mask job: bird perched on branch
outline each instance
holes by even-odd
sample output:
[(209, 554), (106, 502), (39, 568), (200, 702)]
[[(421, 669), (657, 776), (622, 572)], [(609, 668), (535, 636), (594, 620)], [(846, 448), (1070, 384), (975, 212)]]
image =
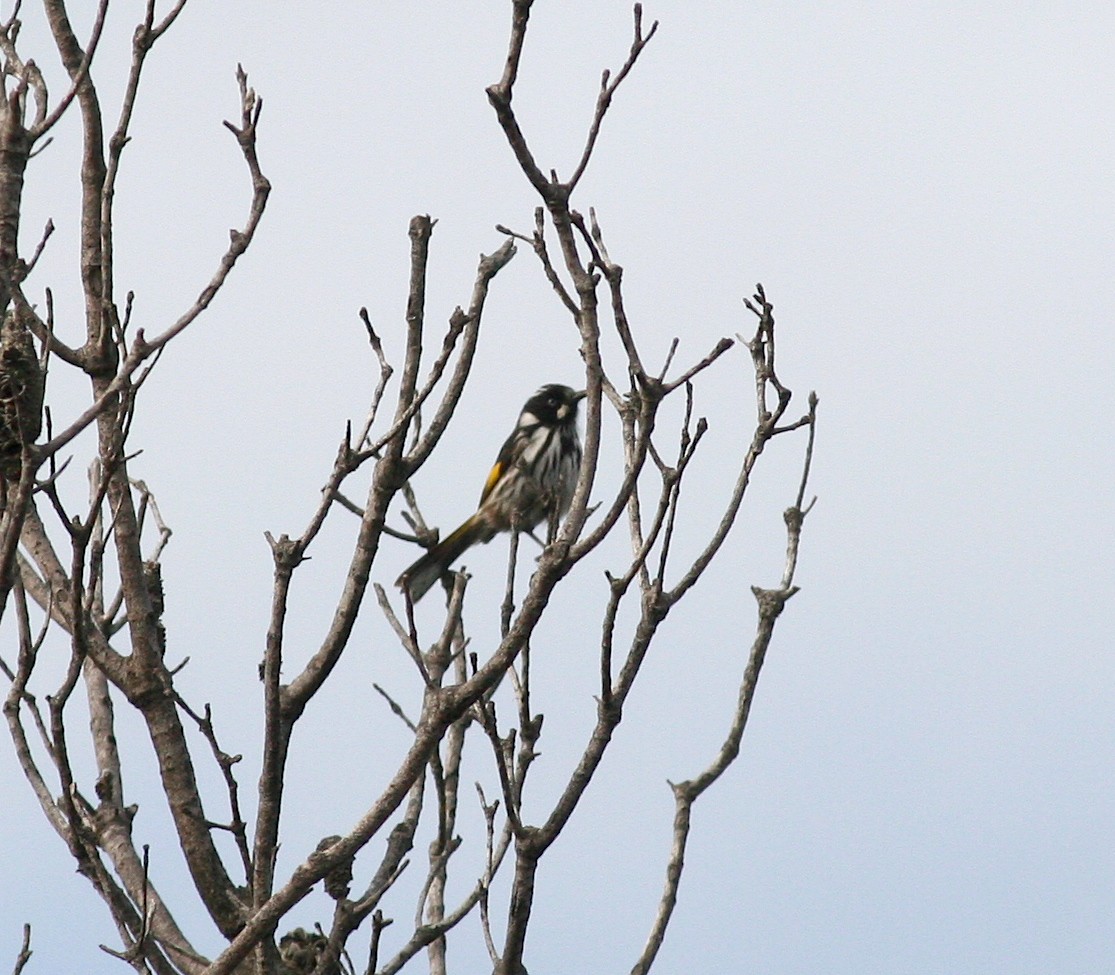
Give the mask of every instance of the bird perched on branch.
[(488, 542), (498, 533), (512, 530), (529, 531), (546, 519), (551, 539), (559, 522), (570, 506), (579, 471), (582, 453), (577, 424), (579, 404), (587, 393), (557, 383), (543, 386), (525, 403), (514, 429), (504, 443), (484, 485), (476, 513), (404, 571), (396, 582), (416, 603), (467, 549), (478, 542)]

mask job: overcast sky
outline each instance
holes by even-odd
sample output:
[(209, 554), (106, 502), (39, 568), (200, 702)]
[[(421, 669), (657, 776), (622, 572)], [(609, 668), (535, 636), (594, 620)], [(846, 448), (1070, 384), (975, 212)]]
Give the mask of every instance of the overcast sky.
[[(1111, 632), (1113, 260), (1115, 199), (1111, 4), (647, 2), (661, 29), (618, 97), (575, 205), (596, 208), (614, 259), (624, 265), (629, 310), (648, 363), (660, 362), (676, 335), (681, 366), (752, 323), (740, 300), (761, 280), (777, 308), (781, 377), (799, 396), (820, 395), (819, 438), (796, 595), (779, 622), (738, 764), (699, 804), (678, 910), (657, 970), (805, 975), (1100, 973), (1115, 956), (1115, 711)], [(117, 197), (117, 292), (136, 291), (135, 322), (155, 333), (192, 302), (248, 208), (248, 176), (221, 119), (237, 117), (234, 66), (241, 61), (265, 103), (258, 149), (274, 190), (259, 236), (209, 313), (169, 349), (143, 394), (132, 446), (145, 448), (132, 470), (153, 487), (175, 534), (164, 559), (170, 656), (192, 658), (179, 682), (191, 701), (211, 701), (229, 751), (244, 751), (242, 789), (254, 794), (258, 682), (272, 565), (262, 532), (302, 531), (348, 418), (360, 419), (377, 376), (356, 311), (366, 305), (392, 352), (401, 348), (410, 216), (435, 216), (428, 309), (433, 324), (467, 301), (478, 254), (500, 246), (497, 222), (528, 232), (536, 201), (506, 147), (483, 91), (501, 72), (511, 5), (500, 0), (310, 4), (194, 0), (151, 55)], [(755, 617), (748, 586), (775, 584), (782, 574), (782, 509), (793, 500), (801, 445), (785, 439), (763, 459), (752, 502), (719, 563), (663, 632), (603, 768), (564, 838), (544, 861), (526, 961), (533, 975), (628, 971), (645, 938), (660, 888), (673, 803), (665, 780), (689, 777), (708, 762), (726, 727)], [(494, 283), (473, 379), (444, 449), (418, 481), (427, 517), (447, 529), (469, 514), (489, 464), (525, 397), (543, 382), (581, 383), (577, 339), (530, 253), (522, 250)], [(294, 747), (282, 870), (360, 816), (407, 741), (370, 687), (374, 679), (414, 703), (413, 673), (370, 613), (334, 684), (309, 711)], [(23, 921), (35, 926), (32, 973), (122, 971), (95, 944), (115, 942), (108, 914), (47, 828), (7, 747), (0, 750), (4, 840), (0, 847), (0, 965), (15, 958)], [(611, 0), (537, 0), (515, 104), (539, 163), (568, 176), (580, 151), (602, 67), (619, 67), (630, 43), (630, 6)], [(530, 814), (541, 815), (592, 727), (597, 628), (572, 611), (535, 646), (536, 705), (547, 717)], [(58, 229), (29, 288), (53, 287), (61, 332), (78, 340), (76, 116), (28, 170), (22, 250), (32, 251), (48, 216)], [(730, 482), (730, 451), (749, 416), (749, 357), (740, 349), (722, 358), (697, 394), (712, 425), (682, 543), (696, 548)], [(337, 518), (299, 580), (291, 622), (291, 669), (317, 645), (343, 573), (355, 520)], [(114, 3), (94, 76), (112, 120), (139, 3)], [(497, 542), (469, 557), (474, 638), (491, 636), (505, 549)], [(141, 806), (136, 835), (159, 844), (166, 825), (150, 783), (133, 774), (127, 796)], [(66, 90), (31, 9), (22, 46)], [(415, 553), (388, 542), (373, 577), (387, 584)], [(585, 606), (597, 606), (613, 550), (586, 568)], [(55, 409), (80, 409), (82, 388), (56, 370)], [(458, 970), (483, 971), (486, 955), (471, 923)], [(123, 719), (138, 764), (151, 768), (134, 720)], [(309, 900), (290, 921), (326, 920), (324, 902)], [(188, 882), (175, 862), (154, 866), (164, 885)], [(495, 781), (478, 754), (473, 776)]]

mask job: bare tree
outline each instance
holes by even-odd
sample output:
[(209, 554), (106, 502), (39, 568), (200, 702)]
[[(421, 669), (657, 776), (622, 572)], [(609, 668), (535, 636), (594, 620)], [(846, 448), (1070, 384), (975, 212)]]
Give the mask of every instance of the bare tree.
[[(0, 26), (5, 88), (0, 114), (0, 305), (5, 311), (0, 358), (0, 455), (4, 511), (0, 531), (0, 612), (13, 615), (18, 644), (0, 655), (9, 688), (4, 709), (17, 759), (45, 816), (109, 911), (122, 945), (110, 951), (138, 971), (159, 973), (396, 972), (423, 954), (430, 972), (447, 971), (446, 941), (463, 917), (478, 915), (494, 972), (522, 973), (539, 864), (575, 813), (610, 743), (657, 634), (715, 558), (737, 518), (758, 460), (771, 440), (800, 429), (806, 438), (801, 475), (786, 510), (787, 552), (781, 579), (771, 588), (753, 588), (759, 614), (735, 709), (719, 750), (697, 774), (672, 786), (677, 808), (661, 899), (633, 973), (650, 971), (671, 918), (683, 869), (692, 806), (735, 760), (761, 668), (779, 614), (792, 596), (816, 420), (816, 397), (802, 415), (788, 416), (792, 395), (776, 373), (774, 308), (760, 286), (746, 306), (754, 320), (747, 346), (755, 391), (755, 416), (715, 528), (683, 564), (673, 544), (683, 485), (709, 425), (698, 413), (697, 382), (737, 343), (723, 338), (700, 360), (676, 368), (677, 340), (663, 364), (646, 365), (625, 307), (622, 266), (612, 258), (593, 210), (585, 217), (572, 203), (615, 95), (655, 33), (635, 4), (632, 45), (618, 72), (604, 72), (582, 153), (567, 177), (536, 162), (513, 102), (532, 0), (514, 0), (506, 63), (487, 95), (508, 146), (540, 201), (529, 231), (498, 227), (504, 243), (479, 262), (472, 293), (441, 330), (427, 322), (425, 298), (433, 219), (419, 215), (410, 222), (410, 276), (403, 361), (392, 365), (366, 311), (360, 313), (380, 375), (363, 422), (349, 426), (319, 500), (300, 535), (269, 536), (275, 580), (261, 670), (264, 725), (255, 817), (243, 812), (235, 752), (219, 739), (211, 709), (184, 700), (165, 655), (160, 559), (170, 536), (150, 488), (129, 475), (137, 395), (167, 345), (203, 313), (253, 239), (270, 193), (255, 147), (262, 103), (238, 68), (240, 118), (226, 124), (240, 146), (249, 179), (248, 214), (193, 304), (154, 336), (131, 327), (132, 296), (116, 296), (113, 271), (114, 194), (146, 58), (185, 5), (181, 0), (159, 17), (151, 0), (134, 35), (131, 67), (114, 129), (107, 126), (92, 70), (107, 6), (102, 0), (89, 37), (76, 37), (63, 0), (42, 0), (69, 87), (55, 100), (33, 60), (21, 58), (16, 13)], [(583, 460), (571, 509), (535, 565), (525, 592), (515, 590), (519, 537), (513, 534), (497, 644), (471, 645), (463, 621), (468, 575), (446, 576), (446, 605), (436, 633), (423, 633), (409, 599), (370, 583), (385, 534), (427, 546), (435, 542), (410, 484), (445, 435), (470, 375), (488, 291), (520, 243), (528, 247), (570, 319), (583, 361), (587, 400)], [(347, 834), (326, 836), (288, 875), (276, 872), (289, 751), (300, 720), (345, 653), (371, 586), (375, 602), (411, 661), (422, 704), (413, 717), (377, 684), (368, 706), (389, 706), (410, 731), (412, 744)], [(625, 533), (627, 555), (609, 578), (600, 642), (596, 719), (573, 771), (545, 816), (529, 821), (523, 807), (543, 728), (531, 701), (531, 646), (555, 590), (607, 539)], [(81, 263), (86, 329), (80, 343), (56, 333), (49, 288), (44, 312), (29, 297), (26, 285), (52, 228), (26, 260), (18, 246), (23, 171), (67, 111), (81, 115)], [(194, 892), (158, 890), (131, 827), (139, 809), (125, 802), (126, 770), (116, 743), (116, 709), (139, 714), (158, 762), (159, 781)], [(318, 648), (302, 668), (282, 679), (291, 589), (327, 518), (357, 518), (347, 577)], [(449, 898), (459, 813), (475, 794), (486, 824), (484, 868), (458, 901)], [(56, 417), (48, 406), (50, 368), (77, 370), (88, 378), (89, 404), (79, 415)], [(602, 450), (602, 411), (611, 409), (621, 421), (622, 478), (614, 489), (598, 496), (595, 475)], [(88, 464), (88, 502), (77, 508), (65, 502), (59, 484), (78, 475), (62, 458), (86, 428), (96, 432)], [(70, 759), (75, 695), (87, 699), (96, 776), (82, 779)], [(404, 922), (397, 884), (419, 835), (431, 839), (413, 918)], [(335, 904), (316, 931), (282, 930), (290, 910), (320, 884)], [(216, 957), (205, 957), (181, 920), (199, 903), (227, 945)], [(470, 789), (460, 776), (465, 740), (482, 742), (491, 754), (490, 775)], [(224, 795), (202, 795), (197, 763), (214, 762), (224, 782)], [(660, 409), (670, 396), (685, 401), (680, 429), (659, 430)], [(42, 697), (46, 655), (65, 662), (63, 680)], [(371, 870), (355, 859), (378, 836), (384, 852)], [(623, 353), (611, 361), (601, 350), (604, 330), (614, 330)], [(237, 856), (221, 856), (214, 831), (230, 833)], [(510, 893), (496, 897), (496, 875), (506, 876)], [(28, 930), (16, 970), (31, 956)], [(439, 347), (431, 362), (422, 353), (432, 337)], [(349, 497), (371, 478), (362, 503)]]

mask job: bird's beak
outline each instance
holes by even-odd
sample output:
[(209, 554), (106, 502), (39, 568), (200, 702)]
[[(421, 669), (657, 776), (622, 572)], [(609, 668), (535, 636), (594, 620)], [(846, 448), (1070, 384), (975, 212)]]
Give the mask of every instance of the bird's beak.
[(574, 403), (579, 402), (587, 396), (587, 389), (574, 392)]

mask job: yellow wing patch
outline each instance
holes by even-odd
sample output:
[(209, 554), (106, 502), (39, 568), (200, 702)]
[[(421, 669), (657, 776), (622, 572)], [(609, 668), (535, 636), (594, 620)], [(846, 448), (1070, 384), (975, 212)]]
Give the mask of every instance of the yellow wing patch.
[(482, 504), (487, 498), (504, 473), (504, 463), (498, 460), (493, 466), (488, 476), (482, 491), (480, 502)]

